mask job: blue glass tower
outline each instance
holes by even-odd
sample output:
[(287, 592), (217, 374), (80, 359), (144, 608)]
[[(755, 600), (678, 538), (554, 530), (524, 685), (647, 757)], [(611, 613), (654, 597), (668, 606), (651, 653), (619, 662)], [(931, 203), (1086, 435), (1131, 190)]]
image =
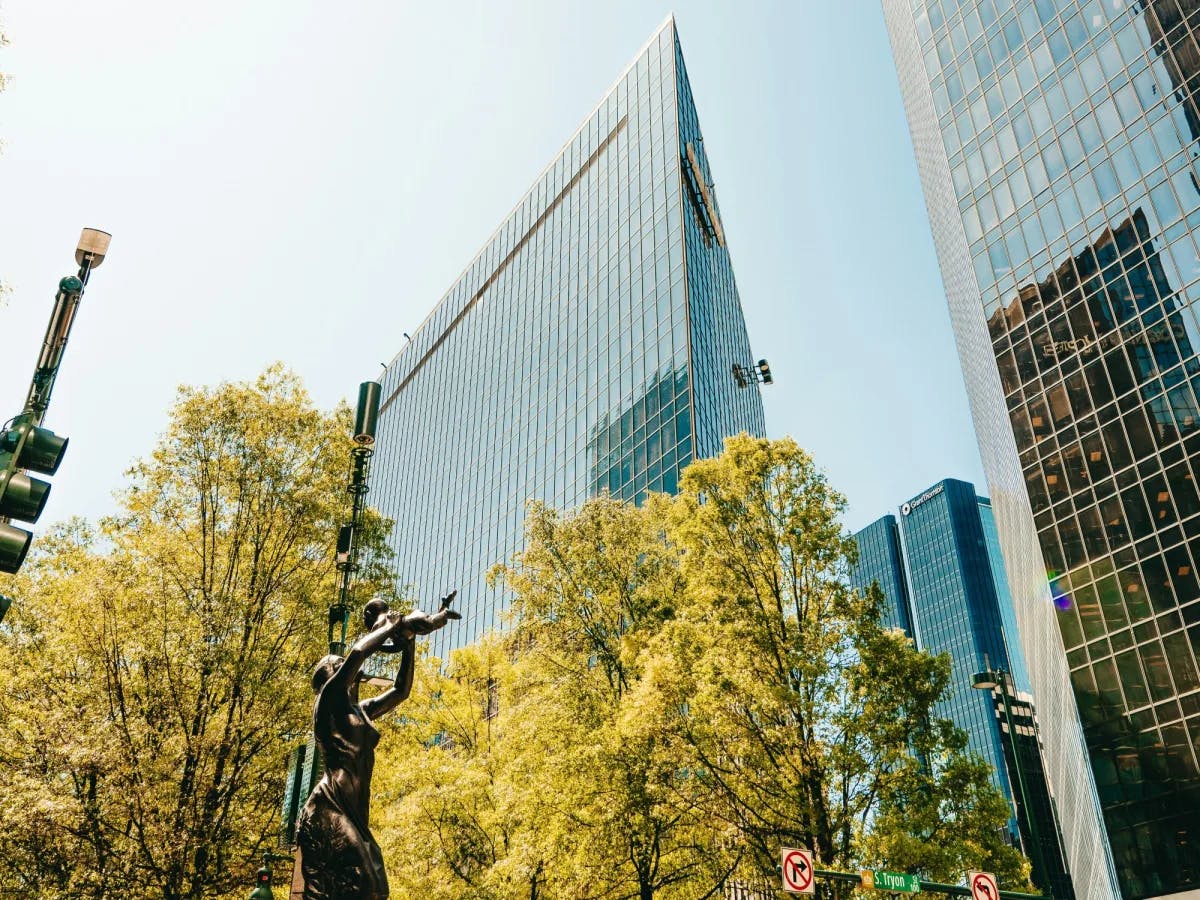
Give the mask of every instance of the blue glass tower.
[[(1041, 854), (1029, 853), (1035, 862), (1035, 882), (1058, 898), (1074, 897), (1062, 854), (1058, 827), (1035, 730), (1023, 657), (1009, 649), (1020, 646), (989, 501), (976, 495), (973, 485), (948, 478), (901, 505), (899, 521), (890, 513), (855, 534), (861, 554), (850, 581), (859, 590), (877, 582), (886, 600), (884, 623), (904, 630), (921, 648), (935, 654), (947, 653), (952, 661), (949, 688), (935, 711), (967, 732), (968, 746), (994, 767), (996, 784), (1012, 799), (1018, 796), (1018, 766), (1030, 808), (1023, 809), (1024, 799), (1015, 804), (1020, 813), (1010, 821), (1010, 833), (1029, 851), (1036, 839)], [(1010, 739), (1003, 711), (992, 694), (973, 688), (974, 673), (998, 668), (1012, 674), (1016, 698), (1025, 719), (1013, 728), (1017, 741)]]
[(695, 457), (719, 453), (725, 436), (743, 431), (761, 436), (765, 431), (759, 386), (736, 378), (733, 370), (754, 368), (713, 179), (673, 19), (667, 19), (387, 368), (384, 376), (378, 450), (373, 460), (373, 503), (396, 523), (391, 542), (397, 556), (398, 578), (425, 605), (449, 588), (458, 587), (465, 620), (437, 634), (434, 649), (441, 656), (499, 624), (507, 596), (485, 584), (487, 570), (521, 550), (526, 503), (535, 499), (565, 509), (602, 490), (636, 503), (651, 491), (675, 491), (680, 470)]
[(878, 583), (886, 601), (881, 622), (887, 627), (900, 629), (912, 638), (913, 632), (903, 553), (896, 516), (888, 514), (855, 534), (860, 558), (850, 578), (853, 586), (863, 591), (874, 582)]

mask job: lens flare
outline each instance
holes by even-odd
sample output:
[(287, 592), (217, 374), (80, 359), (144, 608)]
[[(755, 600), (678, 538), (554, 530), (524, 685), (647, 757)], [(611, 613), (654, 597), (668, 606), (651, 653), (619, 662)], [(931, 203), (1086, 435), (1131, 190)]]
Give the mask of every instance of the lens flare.
[(1047, 576), (1054, 604), (1059, 610), (1066, 610), (1070, 608), (1072, 604), (1069, 594), (1058, 580), (1064, 576), (1054, 570), (1047, 570)]

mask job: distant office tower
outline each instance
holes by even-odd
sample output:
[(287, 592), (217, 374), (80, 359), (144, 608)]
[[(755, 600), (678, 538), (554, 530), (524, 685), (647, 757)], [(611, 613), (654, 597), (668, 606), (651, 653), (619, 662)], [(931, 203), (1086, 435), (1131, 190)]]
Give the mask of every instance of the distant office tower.
[[(1049, 895), (1067, 900), (1075, 897), (1065, 867), (1057, 822), (1035, 730), (1023, 658), (1009, 651), (1016, 639), (1015, 624), (998, 546), (990, 539), (991, 505), (969, 483), (945, 479), (901, 506), (899, 520), (888, 514), (856, 534), (861, 556), (850, 580), (859, 590), (877, 582), (887, 600), (884, 622), (907, 632), (920, 648), (935, 654), (949, 653), (952, 665), (948, 692), (936, 711), (967, 732), (970, 747), (994, 767), (996, 783), (1015, 804), (1021, 816), (1010, 821), (1011, 840), (1023, 847), (1033, 863), (1035, 884)], [(990, 670), (1010, 673), (1008, 710), (999, 691), (991, 692), (974, 688), (975, 674)], [(1009, 738), (1008, 719), (1012, 719), (1014, 741)]]
[[(1006, 560), (1041, 722), (1074, 722), (1065, 691), (1069, 673), (1122, 894), (1131, 899), (1200, 891), (1200, 684), (1196, 656), (1200, 648), (1200, 495), (1200, 440), (1198, 332), (1193, 304), (1200, 296), (1200, 195), (1197, 90), (1200, 74), (1197, 0), (1008, 0), (883, 0), (891, 40)], [(1101, 840), (1091, 832), (1088, 789), (1079, 773), (1074, 729), (1044, 729), (1076, 887), (1087, 863), (1096, 876), (1086, 896), (1105, 895)]]
[(411, 584), (426, 607), (444, 590), (458, 587), (465, 620), (436, 634), (438, 655), (475, 640), (497, 623), (506, 595), (485, 585), (486, 570), (521, 550), (527, 501), (535, 498), (565, 509), (602, 490), (634, 502), (650, 491), (676, 491), (679, 471), (694, 458), (718, 454), (725, 436), (743, 431), (762, 436), (765, 430), (758, 383), (709, 164), (672, 18), (667, 20), (385, 371), (378, 451), (373, 460), (373, 502), (396, 523), (392, 538), (400, 583)]

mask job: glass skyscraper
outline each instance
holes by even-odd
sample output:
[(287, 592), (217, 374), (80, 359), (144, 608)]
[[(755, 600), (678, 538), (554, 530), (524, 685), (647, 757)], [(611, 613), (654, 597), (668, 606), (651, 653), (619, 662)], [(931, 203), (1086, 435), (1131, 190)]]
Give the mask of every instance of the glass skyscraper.
[[(900, 519), (888, 514), (854, 535), (861, 554), (850, 581), (859, 590), (877, 582), (886, 600), (884, 623), (904, 630), (920, 648), (935, 654), (948, 653), (952, 662), (948, 690), (935, 711), (967, 732), (969, 747), (994, 767), (996, 783), (1020, 809), (1020, 822), (1015, 816), (1009, 827), (1015, 843), (1019, 826), (1021, 843), (1034, 863), (1034, 882), (1044, 891), (1064, 900), (1075, 897), (1065, 867), (1054, 809), (1034, 728), (1023, 658), (1009, 651), (1017, 636), (999, 546), (991, 537), (991, 504), (967, 483), (947, 478), (900, 506)], [(1008, 738), (1003, 710), (991, 693), (973, 688), (973, 674), (991, 669), (1007, 671), (1013, 678), (1016, 698), (1027, 720), (1019, 726), (1014, 720), (1015, 744)], [(1018, 764), (1030, 807), (1024, 810), (1016, 782)]]
[[(1200, 298), (1200, 149), (1196, 89), (1200, 84), (1200, 2), (1191, 0), (884, 0), (883, 4), (1016, 606), (1040, 718), (1062, 726), (1044, 731), (1077, 888), (1086, 863), (1094, 876), (1085, 896), (1109, 896), (1102, 834), (1092, 835), (1089, 793), (1097, 792), (1121, 894), (1133, 898), (1200, 892), (1200, 586), (1195, 575), (1200, 558), (1200, 439), (1198, 334), (1194, 302)], [(1077, 714), (1095, 786), (1086, 785), (1078, 760)]]
[(390, 364), (385, 373), (371, 500), (396, 523), (391, 541), (397, 555), (398, 577), (427, 608), (440, 593), (458, 587), (464, 620), (436, 634), (434, 651), (442, 656), (498, 625), (506, 595), (484, 583), (488, 568), (521, 550), (526, 503), (534, 498), (567, 509), (600, 490), (636, 503), (651, 491), (675, 491), (680, 470), (695, 457), (717, 454), (725, 436), (743, 431), (762, 436), (765, 429), (758, 385), (734, 374), (754, 367), (711, 171), (673, 19), (667, 19)]

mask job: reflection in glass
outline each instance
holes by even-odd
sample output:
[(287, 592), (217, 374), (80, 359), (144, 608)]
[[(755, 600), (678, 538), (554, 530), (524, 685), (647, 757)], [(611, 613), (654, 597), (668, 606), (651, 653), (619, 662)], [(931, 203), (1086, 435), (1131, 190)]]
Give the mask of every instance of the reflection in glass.
[[(1042, 0), (999, 4), (986, 0), (883, 0), (958, 337), (993, 489), (1025, 486), (1029, 508), (1014, 505), (1004, 536), (1011, 563), (1025, 572), (1031, 527), (1040, 543), (1122, 894), (1133, 899), (1200, 889), (1200, 701), (1195, 684), (1200, 633), (1200, 590), (1196, 579), (1200, 533), (1200, 370), (1196, 303), (1200, 296), (1200, 0)], [(1099, 897), (1109, 889), (1082, 845), (1075, 866)], [(1053, 663), (1030, 658), (1042, 685), (1057, 697), (1061, 678)], [(1073, 752), (1065, 740), (1060, 749), (1063, 781), (1074, 777), (1064, 760)], [(975, 330), (981, 318), (987, 325), (992, 354)], [(1031, 633), (1044, 658), (1059, 650)], [(998, 420), (985, 411), (998, 409), (997, 384), (1006, 410)], [(979, 36), (956, 46), (956, 31)], [(1044, 621), (1028, 599), (1030, 621)]]

